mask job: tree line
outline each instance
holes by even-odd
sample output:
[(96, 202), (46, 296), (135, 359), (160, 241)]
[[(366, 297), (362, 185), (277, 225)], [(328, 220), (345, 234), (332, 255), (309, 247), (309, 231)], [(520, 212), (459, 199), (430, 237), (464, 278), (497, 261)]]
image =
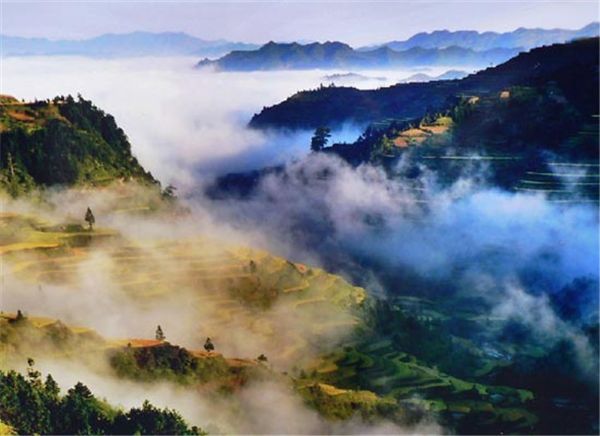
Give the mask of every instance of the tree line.
[(19, 434), (206, 434), (196, 426), (189, 426), (175, 410), (157, 408), (146, 400), (140, 408), (132, 408), (127, 411), (118, 409), (95, 397), (87, 386), (80, 382), (67, 391), (66, 395), (61, 395), (60, 389), (53, 377), (49, 374), (43, 382), (41, 373), (35, 369), (33, 359), (28, 359), (29, 366), (26, 376), (14, 371), (0, 371), (0, 421), (8, 425)]

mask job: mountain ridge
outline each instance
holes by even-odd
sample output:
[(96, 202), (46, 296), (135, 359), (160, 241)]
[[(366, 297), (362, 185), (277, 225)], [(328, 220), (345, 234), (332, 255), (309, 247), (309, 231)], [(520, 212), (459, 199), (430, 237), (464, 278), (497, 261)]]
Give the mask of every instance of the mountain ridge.
[(431, 49), (415, 47), (402, 51), (397, 51), (387, 47), (381, 47), (368, 51), (359, 51), (340, 41), (329, 41), (322, 43), (313, 43), (304, 45), (296, 43), (276, 43), (272, 41), (255, 50), (241, 51), (233, 51), (222, 57), (215, 60), (206, 58), (197, 63), (197, 68), (213, 68), (218, 71), (249, 71), (323, 69), (350, 68), (356, 69), (387, 68), (439, 65), (465, 65), (481, 67), (502, 62), (517, 54), (518, 50), (513, 48), (495, 48), (484, 51), (477, 51), (467, 48), (453, 46), (440, 49)]
[(64, 55), (68, 56), (75, 55), (97, 57), (160, 56), (186, 55), (191, 56), (218, 56), (233, 50), (251, 49), (257, 47), (254, 43), (233, 42), (221, 39), (217, 40), (206, 40), (192, 36), (183, 32), (162, 32), (158, 33), (137, 31), (126, 33), (107, 33), (95, 37), (83, 39), (61, 39), (53, 40), (45, 38), (29, 38), (16, 36), (2, 35), (2, 56)]
[[(591, 38), (564, 44), (558, 44), (537, 48), (519, 55), (498, 66), (485, 69), (459, 80), (448, 80), (419, 83), (398, 84), (373, 90), (360, 90), (349, 87), (321, 87), (317, 89), (298, 92), (280, 103), (265, 108), (251, 119), (249, 125), (255, 128), (293, 129), (314, 128), (324, 125), (334, 127), (345, 122), (364, 124), (388, 118), (416, 118), (424, 116), (426, 112), (432, 112), (441, 110), (452, 105), (452, 98), (459, 94), (500, 92), (505, 87), (518, 84), (525, 85), (541, 80), (553, 80), (569, 69), (577, 75), (586, 73), (590, 68), (597, 68), (598, 38)], [(570, 83), (567, 77), (562, 77), (562, 86), (577, 93), (575, 83)], [(580, 96), (587, 106), (594, 106), (594, 93)]]
[(359, 50), (370, 50), (374, 48), (385, 46), (399, 50), (415, 47), (430, 48), (441, 48), (456, 45), (467, 48), (482, 50), (494, 47), (529, 49), (539, 46), (554, 43), (566, 42), (576, 38), (598, 36), (600, 23), (595, 21), (579, 29), (572, 30), (559, 28), (548, 29), (538, 28), (518, 28), (513, 31), (503, 32), (464, 30), (451, 31), (446, 29), (418, 33), (405, 40), (397, 40), (359, 48)]

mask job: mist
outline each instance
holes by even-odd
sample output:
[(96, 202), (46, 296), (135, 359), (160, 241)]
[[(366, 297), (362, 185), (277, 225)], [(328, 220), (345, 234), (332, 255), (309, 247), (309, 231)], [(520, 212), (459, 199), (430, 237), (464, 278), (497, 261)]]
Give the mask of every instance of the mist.
[[(428, 170), (419, 179), (393, 178), (382, 169), (367, 164), (355, 168), (332, 156), (308, 153), (311, 132), (263, 133), (245, 128), (252, 114), (300, 90), (317, 87), (323, 80), (323, 71), (240, 73), (214, 73), (193, 70), (194, 59), (97, 60), (66, 58), (3, 59), (3, 93), (30, 100), (79, 93), (113, 116), (128, 135), (138, 161), (164, 184), (177, 185), (185, 212), (148, 215), (123, 212), (123, 201), (132, 209), (154, 195), (141, 188), (128, 191), (120, 186), (96, 190), (45, 190), (42, 203), (4, 199), (3, 206), (8, 210), (39, 216), (53, 223), (80, 221), (87, 205), (93, 208), (100, 226), (112, 229), (117, 233), (94, 246), (93, 254), (74, 259), (70, 281), (40, 279), (36, 274), (39, 260), (32, 252), (17, 256), (14, 264), (32, 269), (5, 268), (2, 311), (25, 310), (29, 315), (42, 314), (75, 325), (89, 327), (109, 339), (151, 337), (157, 324), (161, 324), (170, 342), (197, 350), (209, 335), (225, 356), (253, 358), (265, 352), (276, 371), (288, 371), (299, 356), (286, 351), (290, 342), (307, 345), (306, 360), (336, 346), (352, 333), (351, 315), (345, 311), (323, 313), (310, 307), (300, 312), (278, 303), (262, 311), (236, 306), (236, 316), (224, 321), (217, 316), (217, 306), (203, 299), (214, 290), (196, 285), (184, 262), (164, 251), (164, 246), (184, 240), (182, 247), (195, 255), (214, 251), (219, 254), (249, 247), (340, 274), (374, 296), (422, 295), (442, 301), (449, 295), (480, 301), (483, 314), (525, 324), (538, 341), (548, 344), (566, 341), (573, 345), (582, 375), (592, 378), (597, 358), (580, 325), (598, 320), (598, 211), (594, 205), (558, 204), (543, 196), (503, 191), (485, 183), (486, 173), (467, 167), (459, 179), (446, 187)], [(357, 433), (441, 432), (435, 422), (409, 430), (386, 423), (365, 427), (363, 423), (331, 424), (306, 407), (285, 383), (258, 383), (245, 387), (232, 406), (168, 384), (144, 386), (110, 377), (104, 361), (93, 367), (50, 359), (41, 361), (41, 370), (53, 373), (65, 389), (80, 379), (97, 394), (126, 407), (138, 406), (143, 399), (179, 410), (192, 424), (213, 425), (222, 432)], [(212, 199), (204, 195), (202, 187), (217, 175), (283, 163), (287, 164), (282, 173), (266, 176), (248, 199)], [(159, 289), (128, 291), (119, 278), (119, 254), (122, 249), (135, 250), (146, 260), (127, 274), (171, 281), (178, 298), (161, 296)], [(553, 302), (581, 279), (588, 280), (576, 320), (565, 317)], [(340, 325), (315, 341), (310, 326), (325, 316)], [(354, 140), (364, 126), (347, 126), (333, 133), (333, 141)], [(385, 76), (390, 84), (415, 72), (369, 72), (370, 77)], [(356, 86), (382, 86), (364, 81)]]
[[(354, 168), (334, 157), (316, 154), (289, 165), (283, 173), (267, 175), (254, 193), (244, 200), (200, 200), (204, 208), (238, 229), (260, 229), (271, 250), (294, 260), (316, 262), (381, 296), (414, 295), (443, 300), (447, 296), (480, 300), (481, 309), (492, 315), (500, 314), (505, 321), (520, 320), (547, 345), (563, 339), (572, 343), (580, 350), (579, 360), (588, 375), (593, 353), (592, 344), (577, 331), (581, 323), (594, 323), (598, 316), (598, 211), (594, 205), (556, 203), (542, 195), (507, 192), (486, 184), (484, 170), (465, 167), (464, 174), (449, 186), (439, 185), (434, 174), (426, 172), (418, 179), (391, 178), (382, 168), (365, 165)], [(584, 279), (595, 285), (579, 287), (578, 319), (560, 319), (555, 302), (562, 302), (569, 287)]]
[[(53, 223), (77, 221), (77, 213), (90, 204), (98, 218), (97, 225), (117, 230), (113, 235), (86, 247), (91, 249), (74, 254), (64, 267), (64, 275), (56, 266), (48, 268), (43, 265), (54, 260), (40, 252), (21, 252), (9, 257), (3, 274), (2, 311), (15, 312), (22, 309), (27, 317), (44, 316), (77, 328), (91, 329), (109, 342), (151, 337), (157, 323), (162, 326), (169, 342), (194, 350), (199, 349), (206, 335), (214, 339), (218, 352), (225, 356), (253, 359), (261, 352), (269, 356), (269, 367), (274, 371), (272, 380), (254, 380), (233, 395), (225, 396), (209, 390), (162, 381), (149, 383), (131, 381), (117, 377), (106, 356), (97, 350), (78, 356), (61, 356), (51, 343), (26, 350), (27, 355), (35, 358), (36, 368), (53, 376), (65, 392), (78, 382), (85, 383), (97, 397), (123, 408), (139, 407), (146, 399), (156, 406), (174, 408), (189, 422), (213, 433), (290, 434), (438, 434), (443, 430), (429, 414), (421, 422), (405, 427), (384, 420), (366, 423), (357, 417), (345, 422), (327, 420), (306, 405), (287, 378), (277, 374), (303, 364), (323, 352), (333, 349), (352, 333), (352, 314), (330, 307), (294, 307), (283, 301), (263, 310), (248, 308), (240, 302), (235, 317), (225, 321), (220, 317), (214, 289), (204, 287), (196, 282), (181, 255), (185, 249), (204, 254), (212, 249), (220, 255), (236, 248), (237, 244), (253, 245), (268, 244), (267, 235), (257, 235), (216, 220), (196, 205), (190, 212), (179, 215), (159, 211), (149, 215), (121, 212), (122, 205), (131, 206), (130, 200), (153, 196), (148, 188), (132, 186), (114, 186), (99, 190), (51, 189), (43, 193), (43, 203), (3, 198), (4, 209)], [(150, 276), (159, 281), (174, 282), (171, 291), (156, 296), (127, 287), (131, 278)], [(4, 365), (24, 371), (25, 360), (21, 351), (8, 355)], [(339, 322), (340, 326), (316, 337), (311, 327), (325, 319), (332, 325)], [(126, 276), (120, 267), (122, 249), (129, 256), (138, 255), (144, 262), (130, 264), (125, 268)], [(177, 254), (169, 249), (169, 243), (177, 244)], [(53, 275), (39, 275), (48, 269)], [(300, 345), (300, 355), (292, 349)]]
[[(2, 67), (2, 93), (27, 100), (52, 98), (58, 95), (80, 94), (113, 116), (129, 137), (133, 152), (142, 165), (165, 185), (174, 184), (181, 190), (193, 189), (200, 179), (206, 179), (213, 175), (255, 169), (283, 163), (306, 154), (309, 149), (312, 132), (281, 133), (261, 132), (245, 128), (251, 117), (265, 106), (276, 104), (296, 92), (330, 83), (324, 76), (348, 71), (287, 71), (244, 73), (218, 73), (194, 69), (197, 58), (178, 57), (174, 58), (94, 59), (66, 57), (3, 58)], [(409, 70), (375, 71), (363, 72), (368, 77), (384, 76), (386, 80), (366, 80), (344, 81), (343, 85), (366, 89), (390, 85), (415, 73), (439, 74), (453, 67), (443, 68), (437, 67)], [(331, 141), (351, 141), (361, 133), (364, 126), (347, 125), (333, 132)], [(40, 70), (44, 75), (44, 80), (40, 80)]]

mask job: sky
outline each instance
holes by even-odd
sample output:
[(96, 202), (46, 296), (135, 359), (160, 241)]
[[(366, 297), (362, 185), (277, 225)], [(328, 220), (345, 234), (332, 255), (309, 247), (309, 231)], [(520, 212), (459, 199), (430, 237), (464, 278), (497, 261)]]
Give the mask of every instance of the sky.
[(521, 27), (563, 28), (576, 29), (598, 19), (599, 7), (596, 0), (542, 1), (428, 1), (424, 0), (402, 1), (233, 1), (142, 1), (138, 0), (116, 1), (77, 0), (63, 1), (40, 0), (36, 1), (18, 0), (2, 0), (1, 33), (14, 36), (43, 37), (54, 39), (82, 39), (106, 33), (123, 33), (135, 31), (178, 31), (206, 39), (221, 39), (258, 43), (270, 41), (313, 41), (340, 40), (353, 45), (365, 45), (392, 40), (405, 39), (418, 32), (445, 29), (453, 30), (508, 31)]

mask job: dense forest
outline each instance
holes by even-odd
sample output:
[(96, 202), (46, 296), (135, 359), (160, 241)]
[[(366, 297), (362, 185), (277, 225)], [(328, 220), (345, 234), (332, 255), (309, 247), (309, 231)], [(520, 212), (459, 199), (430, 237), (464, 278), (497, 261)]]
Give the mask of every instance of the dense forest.
[(147, 401), (139, 408), (133, 408), (127, 411), (116, 408), (102, 400), (95, 397), (88, 387), (79, 382), (65, 394), (61, 394), (59, 386), (49, 373), (43, 381), (40, 372), (35, 369), (33, 360), (29, 359), (28, 375), (24, 376), (14, 371), (0, 371), (0, 423), (9, 427), (4, 430), (8, 432), (14, 431), (19, 434), (203, 434), (201, 430), (196, 427), (188, 425), (178, 413), (172, 410), (156, 408)]
[(2, 146), (0, 153), (0, 184), (13, 195), (30, 190), (35, 186), (66, 185), (84, 184), (93, 185), (101, 185), (117, 180), (135, 179), (144, 183), (157, 184), (156, 180), (142, 168), (131, 152), (131, 146), (123, 130), (117, 126), (114, 118), (80, 96), (76, 99), (71, 96), (55, 98), (51, 101), (37, 101), (29, 103), (23, 103), (11, 97), (4, 96), (0, 100), (0, 139)]

